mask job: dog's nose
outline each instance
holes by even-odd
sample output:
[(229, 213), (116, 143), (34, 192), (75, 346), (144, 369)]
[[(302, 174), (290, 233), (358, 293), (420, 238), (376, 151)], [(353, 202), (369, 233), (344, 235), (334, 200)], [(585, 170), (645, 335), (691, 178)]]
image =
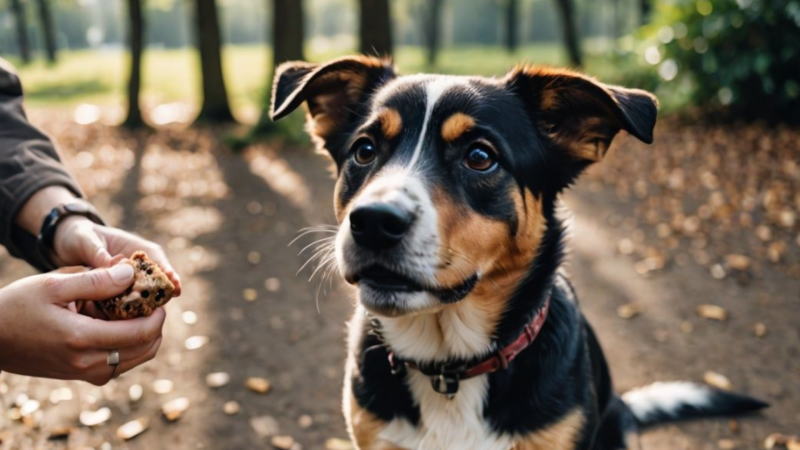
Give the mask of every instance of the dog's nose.
[(352, 236), (358, 245), (375, 250), (387, 249), (399, 243), (405, 234), (409, 231), (414, 219), (414, 214), (387, 203), (374, 203), (355, 208), (349, 215)]

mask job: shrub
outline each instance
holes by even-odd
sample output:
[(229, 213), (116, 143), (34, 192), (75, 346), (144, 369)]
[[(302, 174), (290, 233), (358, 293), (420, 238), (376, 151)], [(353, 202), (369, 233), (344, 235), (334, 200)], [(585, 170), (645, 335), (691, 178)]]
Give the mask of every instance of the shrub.
[(714, 110), (745, 119), (761, 118), (790, 122), (800, 122), (800, 0), (665, 0), (659, 6), (654, 22), (648, 28), (653, 44), (644, 49), (646, 61), (658, 65), (658, 73), (667, 85), (688, 91), (692, 103), (707, 110)]

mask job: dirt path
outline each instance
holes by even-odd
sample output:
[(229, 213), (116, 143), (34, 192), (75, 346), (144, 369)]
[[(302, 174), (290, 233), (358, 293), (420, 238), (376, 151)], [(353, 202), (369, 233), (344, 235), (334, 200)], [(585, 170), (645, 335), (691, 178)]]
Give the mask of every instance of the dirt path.
[[(335, 277), (331, 284), (307, 283), (311, 270), (295, 275), (307, 258), (296, 254), (310, 239), (300, 239), (300, 245), (287, 246), (303, 226), (331, 223), (331, 181), (323, 159), (306, 149), (253, 148), (239, 156), (221, 147), (211, 133), (169, 129), (153, 135), (123, 135), (100, 126), (80, 127), (58, 121), (41, 123), (62, 142), (68, 163), (109, 220), (163, 243), (184, 279), (184, 295), (169, 306), (166, 338), (158, 359), (100, 388), (80, 383), (32, 379), (0, 374), (0, 448), (109, 448), (179, 448), (241, 449), (270, 447), (267, 432), (291, 435), (305, 448), (323, 448), (326, 439), (347, 437), (339, 410), (345, 320), (350, 310), (348, 291)], [(636, 275), (631, 259), (617, 254), (614, 246), (622, 231), (606, 222), (607, 210), (624, 214), (624, 205), (615, 205), (609, 196), (580, 189), (567, 200), (575, 213), (569, 268), (587, 314), (602, 338), (619, 390), (656, 380), (701, 379), (707, 369), (727, 375), (736, 389), (751, 393), (775, 404), (765, 415), (738, 420), (738, 432), (732, 432), (726, 419), (664, 427), (643, 435), (648, 449), (717, 448), (719, 439), (733, 439), (740, 448), (759, 448), (767, 433), (800, 431), (800, 360), (798, 353), (798, 281), (782, 276), (757, 280), (744, 288), (731, 280), (717, 281), (691, 266), (672, 266), (647, 279)], [(182, 395), (193, 404), (178, 423), (168, 423), (158, 416), (161, 403)], [(716, 303), (727, 308), (732, 318), (723, 323), (703, 321), (694, 314), (696, 303)], [(125, 443), (114, 435), (118, 426), (137, 417), (150, 418), (148, 431)], [(11, 420), (7, 413), (22, 393), (40, 402), (39, 410), (23, 421)], [(82, 427), (76, 418), (82, 410), (110, 407), (111, 420), (95, 428)], [(0, 286), (31, 272), (21, 263), (0, 255)], [(244, 388), (246, 377), (265, 377), (273, 384), (269, 394), (261, 395)], [(619, 305), (633, 301), (640, 305), (643, 313), (629, 321), (618, 318), (615, 311)], [(207, 373), (225, 371), (231, 376), (230, 384), (213, 390), (205, 385)], [(46, 440), (51, 430), (63, 424), (72, 427), (68, 440)], [(73, 398), (54, 404), (49, 398), (54, 389), (67, 387)], [(193, 350), (185, 349), (187, 337), (208, 336), (208, 344)], [(144, 386), (144, 397), (131, 402), (127, 389), (136, 383)], [(768, 324), (768, 334), (759, 340), (751, 330), (756, 320)], [(154, 382), (163, 378), (174, 382), (170, 392), (155, 393)], [(222, 406), (232, 400), (241, 406), (237, 415), (225, 415)]]

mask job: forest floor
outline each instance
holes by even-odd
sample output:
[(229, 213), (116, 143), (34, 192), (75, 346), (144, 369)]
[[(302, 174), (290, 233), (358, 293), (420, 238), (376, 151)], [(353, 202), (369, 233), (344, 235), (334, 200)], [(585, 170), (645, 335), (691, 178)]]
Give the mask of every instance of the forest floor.
[[(78, 125), (65, 113), (35, 110), (31, 117), (58, 141), (67, 164), (108, 221), (162, 243), (182, 276), (185, 292), (169, 305), (164, 342), (157, 359), (103, 386), (0, 374), (0, 449), (34, 448), (225, 449), (269, 448), (275, 436), (289, 436), (305, 449), (348, 448), (339, 402), (344, 354), (344, 324), (351, 309), (351, 292), (338, 278), (308, 281), (310, 269), (297, 273), (308, 255), (297, 255), (307, 240), (288, 244), (306, 226), (332, 223), (332, 182), (325, 160), (305, 146), (256, 145), (234, 154), (221, 143), (222, 132), (172, 126), (150, 133), (131, 133), (99, 124)], [(800, 168), (799, 131), (746, 126), (729, 128), (665, 123), (658, 128), (656, 144), (647, 148), (626, 137), (565, 196), (570, 233), (567, 270), (575, 284), (585, 312), (599, 334), (619, 392), (657, 380), (704, 380), (710, 372), (724, 376), (734, 389), (767, 400), (772, 406), (760, 414), (734, 419), (711, 419), (659, 427), (642, 434), (644, 448), (654, 450), (737, 448), (758, 449), (770, 433), (800, 434)], [(25, 264), (0, 253), (0, 286), (32, 272)], [(176, 423), (161, 418), (161, 404), (185, 396), (191, 405)], [(138, 418), (148, 423), (145, 432), (126, 442), (115, 435), (119, 426)], [(79, 413), (108, 407), (111, 418), (93, 427), (80, 424)], [(714, 304), (725, 312), (725, 320), (709, 320), (696, 312), (699, 304)], [(264, 395), (245, 388), (247, 377), (266, 377), (272, 386)], [(226, 372), (231, 379), (225, 386), (210, 388), (205, 377), (212, 372)], [(131, 399), (131, 387), (143, 390), (140, 399)]]

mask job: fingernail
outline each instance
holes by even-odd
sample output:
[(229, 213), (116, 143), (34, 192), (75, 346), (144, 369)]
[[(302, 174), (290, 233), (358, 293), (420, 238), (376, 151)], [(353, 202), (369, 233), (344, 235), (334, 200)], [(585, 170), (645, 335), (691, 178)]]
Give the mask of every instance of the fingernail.
[(123, 263), (124, 264), (119, 264), (109, 269), (109, 273), (113, 281), (117, 284), (124, 284), (130, 282), (133, 276), (133, 269), (131, 265)]

